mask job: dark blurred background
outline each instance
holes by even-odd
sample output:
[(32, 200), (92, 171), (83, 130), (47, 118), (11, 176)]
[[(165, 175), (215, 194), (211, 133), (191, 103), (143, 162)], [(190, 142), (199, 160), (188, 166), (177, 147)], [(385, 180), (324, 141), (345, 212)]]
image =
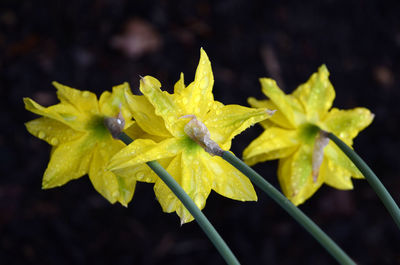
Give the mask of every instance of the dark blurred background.
[[(0, 85), (1, 90), (0, 181), (0, 264), (155, 264), (225, 264), (222, 259), (195, 222), (180, 226), (177, 214), (164, 214), (154, 196), (151, 184), (138, 184), (134, 198), (128, 208), (110, 204), (94, 191), (87, 176), (56, 189), (41, 191), (41, 179), (49, 159), (49, 145), (30, 135), (24, 128), (24, 122), (37, 117), (23, 109), (22, 97), (30, 97), (44, 105), (57, 104), (53, 80), (83, 90), (91, 90), (98, 94), (127, 80), (135, 92), (138, 88), (139, 75), (154, 75), (169, 92), (183, 71), (187, 83), (192, 80), (198, 62), (200, 46), (205, 49), (211, 60), (215, 77), (214, 96), (226, 104), (245, 104), (248, 96), (262, 97), (258, 77), (273, 77), (288, 94), (308, 78), (323, 62), (328, 66), (337, 95), (334, 105), (342, 109), (364, 106), (376, 114), (373, 124), (357, 137), (354, 147), (376, 172), (396, 200), (400, 202), (399, 120), (400, 80), (400, 1), (394, 1), (292, 1), (256, 1), (234, 0), (208, 1), (137, 1), (120, 0), (66, 1), (2, 0), (0, 4)], [(258, 203), (243, 203), (227, 199), (212, 192), (204, 212), (226, 240), (242, 264), (336, 264), (332, 257), (280, 208), (259, 191)], [(354, 191), (340, 191), (324, 186), (300, 208), (318, 224), (359, 264), (400, 264), (400, 232), (366, 181), (356, 179)], [(234, 139), (232, 150), (240, 156), (244, 147), (262, 131), (259, 126), (255, 126)], [(254, 167), (266, 178), (278, 187), (275, 161)]]

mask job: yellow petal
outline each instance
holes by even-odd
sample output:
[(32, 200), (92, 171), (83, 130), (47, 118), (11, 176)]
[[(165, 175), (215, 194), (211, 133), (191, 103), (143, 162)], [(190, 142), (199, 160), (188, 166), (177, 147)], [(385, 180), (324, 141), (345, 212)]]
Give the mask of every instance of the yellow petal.
[(177, 131), (175, 124), (180, 116), (184, 115), (178, 104), (176, 104), (174, 98), (175, 96), (170, 94), (166, 91), (160, 91), (161, 84), (158, 80), (150, 76), (146, 76), (140, 80), (140, 90), (145, 96), (150, 103), (154, 106), (155, 114), (163, 118), (165, 125), (167, 129), (172, 135), (176, 135)]
[(116, 174), (117, 182), (118, 180), (119, 195), (117, 201), (121, 203), (123, 206), (127, 207), (129, 202), (132, 200), (136, 185), (137, 180), (134, 178), (130, 178), (122, 177)]
[[(207, 197), (208, 197), (211, 190), (211, 181), (207, 167), (200, 159), (200, 154), (205, 152), (201, 149), (196, 149), (187, 149), (183, 151), (183, 153), (174, 158), (167, 168), (167, 170), (171, 175), (192, 199), (201, 210), (205, 207)], [(165, 184), (157, 182), (155, 186), (155, 191), (159, 202), (165, 212), (171, 212), (176, 211), (181, 220), (181, 224), (189, 222), (193, 220), (193, 218), (182, 203), (181, 203)]]
[(184, 143), (176, 138), (169, 138), (161, 142), (157, 143), (152, 140), (148, 139), (138, 139), (124, 148), (113, 157), (110, 162), (108, 166), (110, 170), (120, 169), (133, 166), (150, 161), (174, 156), (182, 151), (184, 147)]
[(278, 172), (278, 177), (282, 190), (286, 197), (290, 200), (296, 205), (303, 203), (307, 199), (321, 186), (324, 180), (322, 176), (318, 176), (317, 181), (318, 182), (314, 182), (312, 176), (312, 147), (306, 145), (302, 145), (293, 155), (286, 158), (280, 159), (279, 163)]
[(121, 180), (119, 181), (123, 181), (126, 182), (130, 180), (141, 181), (139, 182), (155, 183), (158, 178), (158, 176), (146, 165), (148, 164), (139, 164), (137, 165), (120, 169), (114, 170), (113, 171)]
[(127, 177), (123, 178), (106, 169), (106, 166), (112, 155), (114, 154), (124, 147), (124, 144), (119, 141), (111, 140), (98, 146), (94, 152), (90, 167), (89, 174), (90, 179), (95, 189), (104, 197), (112, 203), (119, 202), (126, 207), (128, 203), (132, 198), (136, 184), (135, 178), (131, 177)]
[(364, 108), (356, 108), (349, 110), (340, 110), (333, 108), (328, 114), (324, 122), (323, 123), (324, 129), (335, 134), (338, 137), (345, 141), (348, 145), (352, 145), (352, 139), (356, 137), (359, 132), (371, 124), (374, 116), (368, 109)]
[(325, 157), (329, 160), (332, 165), (330, 164), (331, 168), (335, 167), (336, 168), (340, 168), (345, 171), (344, 175), (349, 175), (355, 178), (363, 178), (362, 174), (346, 155), (332, 142), (331, 142), (325, 147), (324, 151)]
[(132, 113), (134, 118), (140, 127), (146, 132), (150, 134), (163, 137), (167, 137), (171, 136), (171, 135), (165, 126), (164, 120), (160, 116), (156, 116), (154, 106), (147, 100), (145, 96), (141, 95), (141, 96), (134, 95), (129, 91), (125, 91), (125, 96), (129, 107)]
[(86, 131), (85, 126), (89, 122), (90, 118), (88, 115), (84, 115), (78, 111), (75, 107), (69, 104), (60, 103), (46, 108), (40, 105), (31, 99), (29, 98), (24, 98), (25, 108), (30, 111), (36, 114), (56, 120), (63, 123), (68, 126), (78, 131)]
[(95, 144), (91, 138), (92, 137), (86, 135), (70, 142), (64, 143), (53, 149), (49, 164), (44, 174), (42, 185), (44, 189), (60, 186), (73, 179), (79, 178), (89, 172), (89, 164), (92, 157), (92, 153), (94, 145)]
[[(289, 101), (289, 97), (285, 95), (283, 91), (278, 87), (275, 81), (269, 78), (260, 78), (260, 81), (262, 88), (263, 93), (271, 100), (272, 107), (276, 106), (277, 112), (279, 116), (274, 118), (279, 120), (279, 124), (286, 125), (283, 127), (290, 128), (294, 128), (295, 124), (294, 115), (292, 107)], [(250, 100), (253, 101), (255, 100)]]
[(125, 82), (123, 84), (113, 87), (112, 93), (106, 91), (102, 93), (99, 100), (100, 112), (104, 115), (108, 117), (116, 117), (120, 111), (125, 121), (125, 128), (129, 127), (132, 122), (131, 120), (132, 116), (127, 104), (125, 97), (125, 92), (129, 92), (130, 90), (129, 84)]
[(243, 201), (257, 201), (257, 196), (253, 187), (249, 179), (239, 171), (224, 160), (221, 157), (217, 156), (212, 157), (207, 154), (201, 156), (201, 161), (212, 177), (212, 189), (223, 196), (233, 199)]
[[(176, 211), (177, 207), (181, 202), (180, 201), (160, 178), (158, 178), (154, 187), (154, 191), (157, 198), (164, 212), (170, 213)], [(180, 182), (182, 178), (181, 154), (177, 154), (172, 160), (166, 168), (169, 174), (178, 182)]]
[(229, 150), (233, 138), (249, 127), (260, 121), (264, 120), (270, 117), (272, 113), (266, 109), (259, 109), (249, 108), (238, 105), (228, 105), (224, 106), (222, 103), (215, 101), (213, 108), (206, 116), (204, 123), (209, 130), (211, 135), (211, 139), (218, 143), (222, 149)]
[(326, 184), (337, 189), (346, 190), (353, 189), (353, 185), (351, 179), (351, 175), (348, 171), (343, 168), (339, 166), (338, 166), (326, 157), (324, 157), (324, 160), (321, 166), (320, 171), (320, 176), (322, 176), (323, 177)]
[(56, 120), (45, 117), (42, 117), (25, 123), (27, 130), (33, 135), (47, 142), (51, 145), (56, 146), (63, 143), (71, 141), (84, 135), (83, 133), (74, 130), (70, 127)]
[(298, 98), (303, 105), (308, 117), (309, 121), (314, 122), (324, 119), (328, 111), (331, 107), (335, 96), (335, 92), (333, 87), (329, 80), (329, 73), (325, 65), (322, 65), (318, 70), (318, 72), (313, 74), (307, 82), (299, 86), (292, 94), (294, 97)]
[(244, 150), (243, 155), (244, 160), (247, 164), (251, 165), (268, 160), (283, 158), (288, 156), (295, 152), (298, 147), (299, 141), (298, 143), (297, 134), (295, 130), (288, 130), (277, 127), (270, 127), (265, 130), (259, 137), (252, 141), (248, 147)]
[(213, 102), (213, 97), (212, 90), (214, 82), (214, 79), (211, 67), (211, 64), (207, 55), (203, 49), (201, 49), (200, 54), (200, 60), (196, 72), (194, 81), (190, 84), (183, 90), (179, 93), (182, 97), (182, 101), (185, 107), (186, 114), (193, 114), (200, 118), (207, 113), (211, 106)]
[(165, 139), (165, 137), (163, 137), (156, 135), (152, 135), (146, 132), (139, 126), (137, 122), (133, 121), (133, 123), (127, 128), (124, 131), (130, 138), (134, 140), (137, 139), (150, 139), (156, 142), (159, 142)]
[[(95, 189), (105, 198), (111, 203), (115, 203), (118, 199), (119, 195), (119, 187), (117, 179), (115, 174), (110, 171), (106, 169), (105, 164), (106, 166), (107, 160), (105, 156), (104, 158), (105, 152), (98, 148), (99, 150), (94, 151), (92, 160), (90, 164), (89, 177)], [(122, 203), (126, 205), (127, 202), (123, 201)]]
[(83, 91), (72, 88), (61, 84), (57, 82), (52, 83), (57, 89), (57, 95), (61, 102), (67, 104), (74, 106), (78, 110), (83, 113), (88, 112), (95, 113), (99, 113), (99, 108), (97, 98), (95, 94), (89, 91)]
[[(177, 181), (185, 191), (192, 199), (199, 208), (199, 209), (203, 209), (205, 207), (206, 201), (211, 191), (211, 180), (207, 170), (207, 165), (206, 165), (200, 161), (201, 153), (208, 156), (210, 155), (204, 153), (204, 151), (200, 149), (196, 149), (190, 150), (185, 149), (182, 154), (182, 158), (181, 162), (182, 166), (182, 176), (180, 181)], [(181, 220), (181, 224), (189, 222), (193, 220), (193, 218), (182, 203), (178, 203), (176, 211)]]
[(180, 75), (180, 79), (175, 83), (174, 88), (174, 93), (176, 94), (180, 94), (184, 91), (185, 87), (184, 82), (184, 75), (182, 72)]

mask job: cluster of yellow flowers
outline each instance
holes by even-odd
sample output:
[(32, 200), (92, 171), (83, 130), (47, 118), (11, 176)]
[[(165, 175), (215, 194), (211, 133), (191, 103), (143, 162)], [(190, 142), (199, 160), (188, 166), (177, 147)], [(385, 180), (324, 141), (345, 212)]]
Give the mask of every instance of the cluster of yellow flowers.
[[(209, 130), (206, 136), (225, 150), (229, 150), (233, 138), (249, 127), (259, 122), (265, 129), (264, 133), (252, 142), (244, 152), (244, 160), (250, 165), (272, 159), (280, 159), (278, 175), (284, 194), (296, 205), (305, 201), (324, 183), (340, 189), (352, 189), (351, 177), (362, 178), (361, 174), (345, 155), (333, 143), (325, 143), (319, 128), (332, 132), (350, 145), (358, 132), (370, 124), (373, 118), (369, 110), (362, 108), (343, 111), (331, 107), (335, 92), (329, 80), (327, 68), (323, 66), (304, 84), (300, 86), (290, 95), (285, 95), (272, 79), (261, 79), (262, 90), (269, 99), (264, 100), (248, 99), (252, 108), (235, 105), (224, 105), (213, 98), (212, 90), (214, 81), (210, 62), (203, 49), (193, 82), (185, 87), (183, 74), (175, 85), (173, 94), (160, 90), (161, 82), (150, 76), (143, 77), (140, 82), (140, 90), (144, 95), (133, 95), (127, 83), (114, 87), (112, 93), (104, 92), (98, 100), (95, 94), (88, 91), (80, 91), (54, 82), (60, 103), (46, 108), (28, 98), (24, 99), (26, 109), (44, 117), (27, 122), (26, 127), (31, 134), (46, 141), (52, 146), (51, 158), (43, 178), (43, 188), (57, 187), (88, 174), (96, 190), (112, 203), (119, 202), (125, 206), (131, 201), (137, 181), (153, 183), (156, 196), (164, 212), (176, 212), (184, 223), (194, 219), (170, 190), (145, 163), (156, 160), (168, 171), (201, 209), (205, 207), (207, 197), (212, 190), (228, 198), (244, 201), (256, 201), (257, 196), (249, 179), (220, 157), (208, 153), (189, 135), (186, 125), (194, 120)], [(127, 146), (111, 136), (104, 122), (107, 117), (118, 117), (125, 121), (124, 132), (135, 141)], [(276, 110), (275, 114), (269, 110)]]

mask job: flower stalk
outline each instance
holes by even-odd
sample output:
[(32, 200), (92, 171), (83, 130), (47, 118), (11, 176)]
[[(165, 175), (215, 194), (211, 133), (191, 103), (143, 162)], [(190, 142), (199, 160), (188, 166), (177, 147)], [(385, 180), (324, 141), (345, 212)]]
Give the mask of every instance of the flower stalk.
[(336, 136), (332, 133), (327, 133), (327, 137), (333, 141), (348, 157), (355, 165), (361, 172), (365, 177), (368, 182), (374, 190), (382, 202), (389, 212), (396, 224), (400, 229), (400, 210), (398, 206), (392, 197), (384, 186), (379, 179), (366, 163), (363, 161), (359, 155)]
[(351, 265), (355, 265), (355, 263), (339, 246), (306, 215), (274, 187), (255, 171), (238, 158), (232, 153), (228, 151), (224, 151), (222, 157), (225, 160), (235, 167), (245, 175), (257, 186), (269, 196), (300, 224), (341, 264)]
[[(217, 249), (228, 265), (241, 265), (226, 243), (206, 217), (189, 196), (168, 172), (156, 161), (150, 161), (146, 163), (165, 183), (171, 190), (179, 199), (190, 213), (195, 219), (201, 228), (211, 241)], [(128, 145), (134, 141), (128, 136), (124, 133), (122, 133), (117, 137), (127, 145)]]

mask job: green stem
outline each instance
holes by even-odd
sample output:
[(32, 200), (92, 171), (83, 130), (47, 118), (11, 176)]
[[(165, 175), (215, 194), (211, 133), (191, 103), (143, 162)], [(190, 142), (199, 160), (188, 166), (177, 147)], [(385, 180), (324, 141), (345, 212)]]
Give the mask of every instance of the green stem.
[(356, 166), (364, 176), (376, 193), (380, 199), (391, 215), (398, 227), (400, 228), (400, 209), (384, 186), (379, 179), (369, 167), (354, 151), (335, 135), (331, 133), (327, 132), (327, 135), (348, 157)]
[(224, 159), (244, 174), (257, 186), (262, 190), (284, 209), (316, 239), (340, 264), (350, 264), (355, 265), (355, 263), (341, 248), (306, 215), (283, 195), (274, 187), (251, 168), (229, 151), (223, 151), (222, 158)]
[[(225, 242), (202, 212), (188, 195), (168, 172), (156, 161), (151, 161), (146, 163), (165, 183), (172, 191), (178, 198), (192, 215), (195, 219), (204, 232), (217, 249), (221, 255), (225, 260), (227, 264), (232, 265), (241, 265)], [(133, 141), (129, 136), (124, 133), (121, 133), (118, 138), (128, 145)]]

